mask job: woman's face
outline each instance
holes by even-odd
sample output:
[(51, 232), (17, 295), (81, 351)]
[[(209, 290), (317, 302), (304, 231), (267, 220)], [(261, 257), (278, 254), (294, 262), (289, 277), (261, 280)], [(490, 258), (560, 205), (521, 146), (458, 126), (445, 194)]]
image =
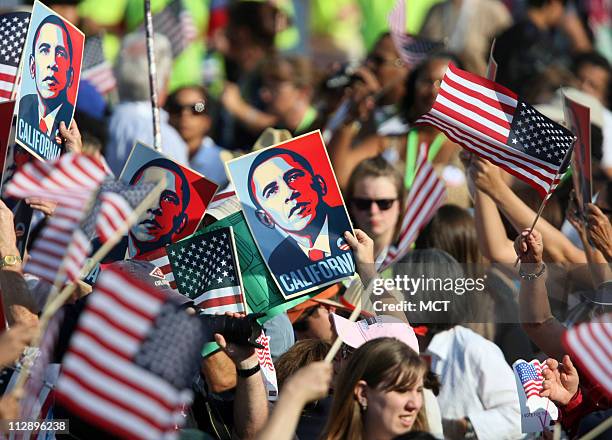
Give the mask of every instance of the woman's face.
[(423, 404), (423, 379), (421, 376), (415, 384), (415, 385), (406, 390), (396, 391), (386, 391), (368, 387), (366, 388), (367, 406), (364, 419), (365, 427), (366, 432), (372, 432), (372, 426), (380, 438), (393, 438), (403, 434), (411, 430), (416, 420), (417, 415)]
[(194, 89), (187, 88), (178, 92), (176, 96), (176, 105), (169, 109), (169, 122), (179, 133), (183, 139), (189, 142), (194, 139), (198, 139), (201, 141), (208, 132), (210, 128), (211, 122), (210, 118), (205, 112), (197, 113), (192, 110), (195, 105), (205, 103), (205, 99), (200, 92)]
[(380, 237), (385, 234), (394, 232), (400, 213), (400, 203), (398, 199), (398, 193), (395, 185), (391, 178), (387, 177), (380, 177), (368, 176), (357, 182), (355, 186), (351, 208), (352, 213), (358, 228), (362, 229), (370, 236), (374, 238)]
[(428, 112), (432, 107), (437, 96), (440, 85), (450, 61), (449, 59), (432, 59), (427, 65), (416, 80), (415, 95), (415, 114), (419, 116)]

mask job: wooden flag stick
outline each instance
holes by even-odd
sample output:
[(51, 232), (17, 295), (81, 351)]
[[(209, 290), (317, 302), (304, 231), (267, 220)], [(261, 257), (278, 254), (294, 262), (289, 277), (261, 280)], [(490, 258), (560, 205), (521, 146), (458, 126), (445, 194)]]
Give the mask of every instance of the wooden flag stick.
[(150, 93), (152, 112), (153, 131), (154, 139), (153, 146), (156, 151), (161, 152), (161, 132), (160, 113), (158, 105), (157, 82), (156, 62), (155, 61), (153, 30), (153, 24), (151, 11), (150, 0), (144, 0), (144, 10), (145, 26), (147, 53), (149, 73)]
[[(560, 178), (560, 170), (564, 163), (565, 164), (571, 154), (574, 145), (577, 139), (575, 136), (571, 147), (566, 151), (564, 158), (556, 173), (554, 178), (550, 185), (545, 197), (541, 202), (535, 218), (532, 224), (528, 230), (528, 236), (532, 233), (538, 220), (539, 220), (548, 200), (552, 194), (556, 186), (555, 182)], [(515, 260), (514, 267), (516, 267), (520, 261), (520, 257), (517, 256), (517, 259)]]
[[(116, 232), (103, 244), (82, 269), (80, 273), (82, 277), (88, 274), (91, 269), (104, 258), (129, 230), (137, 220), (151, 205), (159, 196), (165, 187), (166, 181), (165, 176), (158, 183), (132, 212), (128, 218)], [(31, 345), (33, 347), (38, 347), (51, 318), (55, 313), (72, 295), (76, 287), (75, 282), (63, 287), (62, 291), (49, 300), (47, 302), (41, 314), (39, 321), (39, 333)], [(17, 395), (21, 394), (31, 368), (32, 364), (24, 364), (21, 369), (13, 391)]]
[(596, 438), (601, 434), (605, 432), (608, 428), (612, 427), (612, 417), (610, 417), (598, 425), (578, 440), (591, 440)]
[[(362, 300), (361, 296), (363, 292), (363, 287), (360, 279), (357, 276), (353, 281), (351, 285), (345, 295), (348, 297), (352, 296), (356, 294), (358, 298), (355, 304), (355, 307), (350, 316), (349, 319), (350, 322), (355, 322), (361, 311)], [(339, 350), (343, 341), (338, 335), (336, 339), (331, 347), (324, 360), (327, 363), (331, 363)]]
[[(136, 208), (132, 212), (127, 219), (117, 231), (98, 249), (81, 270), (80, 277), (81, 278), (87, 275), (95, 265), (101, 261), (114, 247), (129, 230), (137, 220), (151, 205), (159, 196), (165, 187), (166, 183), (165, 177), (156, 184), (156, 185)], [(58, 297), (54, 299), (51, 303), (46, 306), (41, 315), (41, 320), (47, 315), (50, 317), (57, 311), (70, 296), (71, 294), (65, 293), (70, 287), (74, 288), (74, 284), (65, 287)]]

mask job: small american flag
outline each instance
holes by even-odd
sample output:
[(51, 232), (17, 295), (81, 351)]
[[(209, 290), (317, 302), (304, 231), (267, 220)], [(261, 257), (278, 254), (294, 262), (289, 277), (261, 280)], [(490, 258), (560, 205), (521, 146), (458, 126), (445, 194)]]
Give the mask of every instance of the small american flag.
[(416, 125), (431, 125), (437, 127), (452, 140), (467, 150), (486, 159), (534, 187), (543, 198), (548, 197), (569, 165), (569, 159), (574, 141), (574, 135), (568, 130), (541, 114), (510, 90), (494, 82), (459, 69), (451, 63), (442, 81), (438, 95), (431, 110), (416, 121)]
[(539, 395), (542, 389), (542, 384), (543, 378), (541, 372), (541, 367), (539, 361), (534, 361), (538, 364), (524, 362), (516, 364), (516, 372), (525, 392), (527, 399)]
[(110, 176), (101, 183), (94, 205), (90, 210), (81, 223), (81, 228), (89, 239), (93, 239), (96, 236), (100, 238), (101, 244), (105, 242), (119, 230), (127, 221), (132, 212), (146, 197), (156, 184), (152, 183), (141, 183), (137, 185), (131, 185), (118, 181)]
[(184, 6), (182, 0), (173, 0), (161, 11), (153, 16), (153, 27), (155, 31), (164, 35), (168, 38), (171, 44), (172, 53), (174, 58), (180, 54), (189, 44), (197, 39), (198, 35), (198, 31), (190, 13)]
[(27, 12), (13, 12), (0, 15), (0, 102), (2, 102), (10, 100), (17, 80), (19, 65), (23, 50), (23, 46), (25, 41), (31, 14)]
[(93, 35), (87, 37), (84, 45), (83, 64), (81, 78), (87, 80), (103, 95), (113, 90), (116, 86), (116, 80), (111, 63), (106, 58), (103, 49), (103, 39), (102, 35)]
[(167, 246), (167, 251), (179, 292), (194, 300), (195, 304), (209, 313), (226, 312), (246, 312), (242, 291), (239, 265), (234, 243), (233, 231), (230, 226), (213, 231), (192, 236), (179, 242)]
[(185, 421), (181, 411), (192, 399), (191, 382), (199, 367), (200, 351), (206, 341), (207, 331), (202, 321), (195, 316), (191, 317), (159, 291), (110, 267), (103, 272), (80, 317), (62, 364), (62, 371), (56, 387), (56, 398), (59, 403), (86, 422), (108, 432), (116, 437), (138, 439), (178, 438), (177, 428)]
[(141, 255), (134, 259), (149, 261), (158, 268), (161, 273), (159, 276), (163, 276), (169, 283), (170, 287), (178, 292), (177, 285), (167, 253), (166, 247), (162, 247), (155, 250)]
[(78, 227), (85, 212), (85, 207), (106, 174), (102, 164), (87, 155), (67, 154), (52, 162), (33, 161), (26, 164), (13, 177), (6, 188), (6, 195), (17, 198), (38, 197), (57, 202), (58, 206), (30, 252), (31, 257), (25, 267), (26, 271), (47, 281), (53, 283), (61, 268), (65, 268), (69, 278), (73, 280), (78, 279), (82, 265), (90, 250), (89, 241)]
[[(64, 316), (64, 310), (60, 309), (52, 317), (42, 338), (37, 355), (33, 361), (28, 378), (25, 383), (24, 388), (24, 396), (20, 404), (20, 413), (21, 419), (28, 420), (44, 420), (48, 415), (52, 414), (52, 408), (54, 400), (54, 392), (53, 390), (59, 374), (60, 365), (52, 363), (54, 351), (59, 338), (60, 329)], [(23, 438), (30, 438), (28, 435)]]
[(420, 231), (431, 219), (446, 197), (446, 191), (444, 183), (438, 178), (432, 165), (427, 159), (428, 149), (424, 143), (419, 149), (414, 180), (405, 201), (405, 210), (403, 215), (398, 239), (396, 245), (391, 246), (379, 270), (381, 272), (400, 259), (407, 253), (417, 237)]
[(424, 38), (406, 34), (406, 7), (405, 0), (398, 0), (388, 19), (391, 36), (395, 46), (400, 55), (401, 59), (409, 66), (417, 66), (427, 58), (432, 53), (444, 47), (444, 43), (429, 40)]
[(581, 374), (583, 371), (594, 383), (599, 384), (607, 394), (608, 398), (612, 398), (612, 347), (610, 341), (612, 341), (612, 312), (602, 316), (596, 321), (584, 323), (578, 325), (568, 330), (563, 337), (563, 343), (574, 361), (579, 365)]

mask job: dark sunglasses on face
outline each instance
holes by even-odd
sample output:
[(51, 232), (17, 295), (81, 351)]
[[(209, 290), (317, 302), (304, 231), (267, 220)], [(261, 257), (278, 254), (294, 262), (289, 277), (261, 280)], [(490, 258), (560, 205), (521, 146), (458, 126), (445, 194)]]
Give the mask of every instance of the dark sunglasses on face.
[(363, 211), (371, 208), (372, 203), (376, 204), (379, 210), (385, 211), (391, 208), (397, 199), (373, 199), (357, 198), (353, 198), (352, 202), (356, 208)]
[(193, 104), (189, 104), (181, 105), (177, 103), (168, 103), (167, 107), (167, 111), (171, 114), (182, 114), (184, 110), (190, 110), (191, 114), (195, 116), (204, 114), (206, 109), (206, 105), (205, 101), (201, 101)]

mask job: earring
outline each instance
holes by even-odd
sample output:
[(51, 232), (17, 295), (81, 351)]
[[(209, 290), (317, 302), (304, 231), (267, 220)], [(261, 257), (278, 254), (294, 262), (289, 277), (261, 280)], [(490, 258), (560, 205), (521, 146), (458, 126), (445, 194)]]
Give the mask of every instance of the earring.
[(359, 403), (361, 407), (362, 412), (366, 412), (367, 410), (367, 401), (364, 400)]

